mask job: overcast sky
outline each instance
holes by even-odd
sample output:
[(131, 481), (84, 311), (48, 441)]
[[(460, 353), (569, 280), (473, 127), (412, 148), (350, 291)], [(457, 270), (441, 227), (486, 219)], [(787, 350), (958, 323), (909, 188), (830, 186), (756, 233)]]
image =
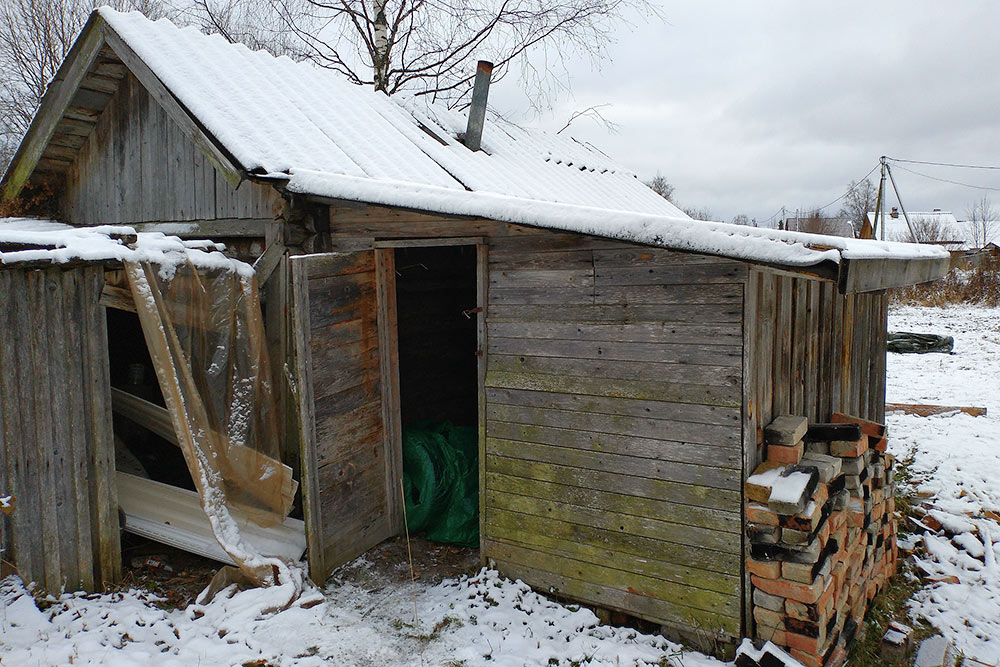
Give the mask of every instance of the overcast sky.
[[(682, 206), (708, 208), (715, 219), (727, 221), (740, 212), (764, 221), (784, 205), (792, 211), (828, 204), (876, 165), (880, 155), (930, 161), (1000, 166), (1000, 2), (925, 1), (731, 2), (681, 0), (662, 3), (665, 21), (643, 21), (621, 31), (619, 41), (608, 48), (612, 59), (595, 72), (587, 59), (571, 61), (572, 94), (560, 97), (551, 113), (524, 121), (557, 131), (574, 110), (608, 102), (603, 115), (618, 125), (617, 134), (586, 118), (573, 123), (571, 135), (591, 142), (648, 180), (659, 171), (676, 187), (675, 198)], [(941, 178), (997, 188), (992, 192), (938, 182), (894, 168), (894, 174), (907, 210), (952, 209), (961, 220), (970, 204), (986, 193), (1000, 206), (1000, 172), (900, 165)], [(506, 113), (519, 114), (525, 106), (508, 78), (491, 91), (491, 103)], [(839, 202), (825, 211), (835, 215)]]

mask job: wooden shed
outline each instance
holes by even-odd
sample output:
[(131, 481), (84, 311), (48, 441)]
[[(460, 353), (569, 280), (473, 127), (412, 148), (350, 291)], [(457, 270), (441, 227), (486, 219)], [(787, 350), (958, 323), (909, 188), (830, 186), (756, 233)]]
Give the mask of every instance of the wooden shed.
[(936, 279), (948, 269), (948, 255), (940, 249), (694, 222), (606, 156), (576, 142), (490, 121), (478, 152), (463, 145), (464, 116), (410, 99), (399, 100), (344, 83), (328, 72), (246, 51), (195, 31), (101, 9), (93, 15), (49, 91), (1, 186), (7, 200), (32, 190), (54, 193), (63, 221), (73, 224), (121, 224), (230, 241), (240, 249), (265, 248), (258, 261), (274, 373), (283, 379), (279, 401), (285, 420), (284, 458), (299, 474), (311, 574), (319, 582), (335, 567), (400, 531), (401, 428), (408, 422), (444, 417), (479, 428), (481, 550), (483, 560), (541, 590), (658, 622), (673, 634), (735, 640), (749, 627), (742, 484), (760, 457), (761, 427), (784, 412), (826, 421), (835, 410), (880, 421), (884, 410), (886, 289)]

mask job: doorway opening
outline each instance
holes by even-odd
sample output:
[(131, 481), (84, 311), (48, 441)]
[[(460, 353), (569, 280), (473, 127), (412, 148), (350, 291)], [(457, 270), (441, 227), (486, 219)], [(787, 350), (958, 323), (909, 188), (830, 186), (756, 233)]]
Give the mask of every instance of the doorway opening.
[(479, 419), (478, 355), (477, 250), (475, 244), (431, 247), (400, 247), (395, 250), (397, 337), (403, 473), (407, 517), (411, 533), (425, 533), (428, 540), (479, 547), (478, 423)]

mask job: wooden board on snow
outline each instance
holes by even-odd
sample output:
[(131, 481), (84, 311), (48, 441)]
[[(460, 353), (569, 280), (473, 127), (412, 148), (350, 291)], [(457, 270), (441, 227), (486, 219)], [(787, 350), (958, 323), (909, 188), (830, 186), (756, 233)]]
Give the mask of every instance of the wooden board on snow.
[[(117, 472), (119, 506), (125, 515), (125, 530), (144, 537), (231, 565), (236, 565), (215, 538), (196, 492), (128, 474)], [(243, 538), (258, 549), (261, 554), (293, 561), (300, 560), (307, 546), (303, 520), (286, 518), (283, 524), (267, 528), (259, 527), (236, 510), (232, 512), (239, 525)]]

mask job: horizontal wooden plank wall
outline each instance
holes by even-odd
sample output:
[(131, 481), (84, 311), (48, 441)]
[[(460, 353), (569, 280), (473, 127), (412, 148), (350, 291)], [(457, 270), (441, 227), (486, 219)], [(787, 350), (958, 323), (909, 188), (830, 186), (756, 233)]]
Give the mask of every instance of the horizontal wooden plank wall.
[(128, 73), (124, 78), (90, 134), (83, 143), (66, 177), (62, 203), (63, 218), (68, 222), (82, 225), (191, 221), (222, 219), (271, 219), (277, 194), (271, 186), (245, 181), (235, 191), (215, 170), (208, 160), (134, 77)]
[(0, 495), (15, 495), (16, 508), (4, 526), (8, 550), (3, 554), (25, 581), (36, 581), (49, 591), (58, 593), (64, 585), (68, 590), (99, 590), (120, 580), (120, 550), (115, 486), (105, 309), (98, 304), (103, 282), (102, 266), (64, 270), (0, 269), (0, 336), (0, 464)]
[(487, 339), (484, 554), (507, 574), (563, 596), (622, 611), (679, 629), (697, 628), (735, 638), (741, 630), (741, 437), (742, 297), (748, 268), (742, 263), (551, 232), (532, 240), (510, 235), (490, 239)]
[(748, 370), (752, 376), (747, 427), (756, 431), (759, 446), (763, 429), (774, 417), (784, 414), (806, 415), (811, 421), (827, 422), (835, 411), (884, 422), (887, 293), (882, 292), (842, 295), (833, 283), (792, 277), (757, 268), (751, 270), (747, 290), (752, 293), (757, 307), (747, 310), (746, 323), (752, 332), (753, 364)]

